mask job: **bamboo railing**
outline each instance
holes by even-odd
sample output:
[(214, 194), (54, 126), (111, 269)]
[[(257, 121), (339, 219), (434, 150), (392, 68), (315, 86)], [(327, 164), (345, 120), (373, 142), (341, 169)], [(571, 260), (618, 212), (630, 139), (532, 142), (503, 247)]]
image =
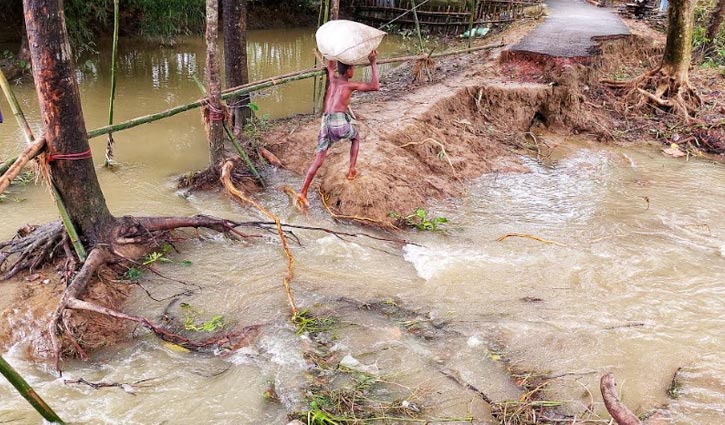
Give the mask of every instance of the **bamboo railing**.
[(392, 21), (401, 26), (415, 28), (417, 20), (420, 26), (431, 32), (446, 35), (457, 35), (462, 33), (471, 26), (471, 19), (474, 26), (508, 23), (525, 18), (525, 8), (540, 4), (541, 0), (464, 0), (457, 2), (434, 2), (423, 5), (421, 1), (416, 3), (421, 3), (416, 9), (415, 0), (361, 0), (356, 2), (355, 9), (355, 19), (373, 26), (384, 25)]

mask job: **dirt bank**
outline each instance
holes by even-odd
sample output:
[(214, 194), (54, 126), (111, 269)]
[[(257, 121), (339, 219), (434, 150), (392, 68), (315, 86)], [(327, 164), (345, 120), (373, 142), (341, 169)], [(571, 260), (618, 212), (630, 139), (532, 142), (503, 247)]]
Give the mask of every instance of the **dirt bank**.
[[(716, 101), (723, 84), (704, 71), (694, 70), (692, 79), (706, 88), (703, 92), (706, 104), (702, 116), (711, 126), (685, 129), (677, 124), (679, 118), (663, 111), (635, 109), (617, 94), (599, 84), (600, 79), (622, 74), (635, 76), (639, 71), (654, 67), (661, 58), (663, 39), (652, 32), (645, 31), (635, 22), (627, 22), (632, 28), (633, 35), (599, 41), (598, 52), (590, 60), (564, 59), (532, 54), (508, 54), (507, 48), (517, 43), (532, 25), (519, 25), (502, 34), (507, 46), (488, 52), (481, 52), (444, 60), (432, 83), (413, 83), (409, 65), (404, 65), (382, 79), (382, 91), (355, 97), (352, 104), (363, 139), (359, 160), (360, 177), (351, 183), (345, 177), (348, 164), (348, 145), (345, 141), (332, 147), (316, 181), (335, 213), (386, 221), (390, 212), (409, 213), (435, 199), (459, 195), (463, 189), (462, 181), (490, 172), (521, 172), (525, 170), (517, 155), (523, 150), (538, 150), (537, 131), (565, 134), (586, 132), (601, 140), (616, 142), (657, 140), (667, 144), (689, 139), (688, 152), (695, 152), (695, 140), (711, 141), (709, 150), (701, 147), (699, 152), (713, 152), (722, 141), (723, 107)], [(278, 126), (267, 139), (271, 150), (294, 172), (303, 174), (311, 161), (319, 125), (317, 117), (297, 117)], [(312, 196), (313, 207), (320, 207), (319, 199)], [(681, 136), (673, 135), (672, 128), (680, 128)]]
[[(429, 200), (460, 195), (465, 180), (490, 172), (526, 172), (513, 147), (526, 145), (533, 128), (542, 125), (556, 131), (593, 131), (579, 88), (587, 73), (582, 66), (558, 63), (548, 68), (539, 64), (533, 67), (540, 80), (526, 78), (532, 64), (500, 60), (505, 47), (488, 52), (479, 52), (444, 61), (444, 72), (438, 72), (431, 84), (415, 84), (410, 81), (409, 66), (402, 67), (383, 79), (381, 92), (354, 99), (352, 105), (363, 139), (359, 160), (360, 177), (351, 182), (344, 177), (348, 162), (348, 143), (334, 145), (316, 180), (336, 213), (390, 221), (389, 212), (408, 213), (427, 204)], [(274, 141), (268, 146), (292, 171), (303, 174), (311, 159), (319, 125), (317, 117), (305, 117), (279, 126), (266, 140)], [(502, 35), (509, 46), (526, 32), (517, 27)], [(319, 206), (319, 201), (313, 197), (313, 205)]]

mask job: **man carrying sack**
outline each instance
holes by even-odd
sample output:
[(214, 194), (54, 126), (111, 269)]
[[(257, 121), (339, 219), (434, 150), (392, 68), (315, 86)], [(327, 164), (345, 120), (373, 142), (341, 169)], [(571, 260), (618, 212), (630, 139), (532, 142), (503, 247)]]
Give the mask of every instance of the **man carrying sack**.
[(295, 201), (299, 209), (306, 210), (309, 206), (307, 195), (308, 189), (314, 177), (324, 160), (328, 150), (333, 143), (346, 138), (351, 141), (349, 170), (347, 178), (352, 181), (358, 174), (355, 167), (358, 153), (360, 136), (358, 131), (353, 127), (348, 110), (351, 96), (354, 91), (376, 91), (380, 88), (376, 61), (377, 51), (373, 50), (368, 56), (372, 69), (372, 81), (363, 83), (349, 81), (353, 76), (355, 66), (337, 62), (337, 76), (335, 72), (335, 61), (329, 60), (326, 68), (328, 77), (330, 83), (325, 98), (325, 109), (322, 119), (320, 131), (318, 135), (315, 159), (309, 168), (302, 187)]
[[(317, 141), (315, 158), (308, 170), (302, 187), (295, 200), (296, 206), (305, 212), (309, 206), (307, 195), (308, 189), (318, 170), (323, 163), (328, 150), (333, 143), (343, 139), (351, 140), (349, 170), (347, 176), (348, 180), (354, 180), (358, 173), (355, 167), (359, 148), (360, 134), (353, 126), (348, 112), (351, 95), (356, 91), (376, 91), (380, 88), (376, 61), (377, 55), (377, 48), (386, 33), (356, 22), (339, 20), (329, 22), (318, 29), (316, 37), (319, 50), (328, 60), (326, 69), (329, 84), (325, 97), (325, 108)], [(363, 64), (366, 55), (372, 69), (372, 78), (370, 82), (363, 83), (350, 81), (354, 73), (354, 64)]]

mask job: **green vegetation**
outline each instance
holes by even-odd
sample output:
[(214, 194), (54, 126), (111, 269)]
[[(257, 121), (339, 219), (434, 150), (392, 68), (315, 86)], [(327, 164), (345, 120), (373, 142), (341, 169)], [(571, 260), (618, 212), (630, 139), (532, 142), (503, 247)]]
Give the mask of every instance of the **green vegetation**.
[(124, 276), (127, 280), (133, 281), (137, 281), (141, 276), (143, 272), (139, 269), (135, 267), (129, 267), (125, 273)]
[[(697, 3), (695, 10), (695, 23), (693, 31), (693, 50), (700, 53), (702, 57), (702, 66), (706, 68), (712, 68), (725, 67), (725, 25), (721, 25), (720, 31), (714, 41), (707, 39), (707, 29), (712, 12), (712, 7), (705, 2), (701, 1)], [(712, 48), (705, 52), (707, 45), (712, 41)], [(725, 68), (721, 68), (724, 76), (725, 74)]]
[(412, 227), (422, 231), (438, 231), (440, 225), (448, 223), (448, 219), (445, 217), (429, 217), (427, 211), (423, 208), (417, 208), (413, 213), (403, 216), (396, 212), (390, 212), (388, 216), (397, 219), (408, 227)]
[(162, 252), (152, 252), (145, 257), (143, 262), (141, 263), (145, 266), (147, 266), (156, 263), (165, 263), (172, 262), (170, 259), (166, 258), (164, 253)]
[(214, 315), (211, 319), (204, 321), (198, 321), (198, 317), (203, 314), (203, 312), (195, 309), (188, 303), (181, 303), (180, 305), (184, 313), (185, 318), (184, 321), (184, 326), (186, 330), (197, 332), (213, 332), (223, 328), (226, 324), (222, 315)]
[(244, 133), (247, 139), (251, 142), (253, 147), (258, 147), (261, 143), (262, 137), (269, 128), (270, 124), (270, 119), (269, 114), (264, 114), (258, 117), (259, 107), (256, 103), (250, 102), (247, 106), (252, 112), (249, 120), (244, 124)]
[(305, 333), (316, 333), (329, 331), (335, 323), (334, 317), (315, 317), (309, 310), (305, 309), (305, 310), (300, 311), (292, 317), (291, 321), (295, 326), (297, 335), (301, 335)]

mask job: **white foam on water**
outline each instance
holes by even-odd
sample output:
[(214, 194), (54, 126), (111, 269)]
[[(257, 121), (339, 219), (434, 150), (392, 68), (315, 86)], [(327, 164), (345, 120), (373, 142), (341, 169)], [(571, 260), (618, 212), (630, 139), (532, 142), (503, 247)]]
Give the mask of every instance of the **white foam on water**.
[(436, 275), (464, 263), (477, 263), (481, 262), (503, 264), (514, 262), (515, 260), (487, 255), (479, 251), (467, 249), (451, 249), (451, 247), (435, 247), (412, 245), (408, 244), (403, 249), (404, 259), (413, 265), (416, 271), (417, 275), (427, 281)]
[(369, 250), (354, 242), (340, 240), (339, 238), (333, 235), (328, 235), (314, 241), (314, 247), (316, 251), (316, 255), (325, 255), (329, 256), (348, 258), (364, 259), (370, 256)]

